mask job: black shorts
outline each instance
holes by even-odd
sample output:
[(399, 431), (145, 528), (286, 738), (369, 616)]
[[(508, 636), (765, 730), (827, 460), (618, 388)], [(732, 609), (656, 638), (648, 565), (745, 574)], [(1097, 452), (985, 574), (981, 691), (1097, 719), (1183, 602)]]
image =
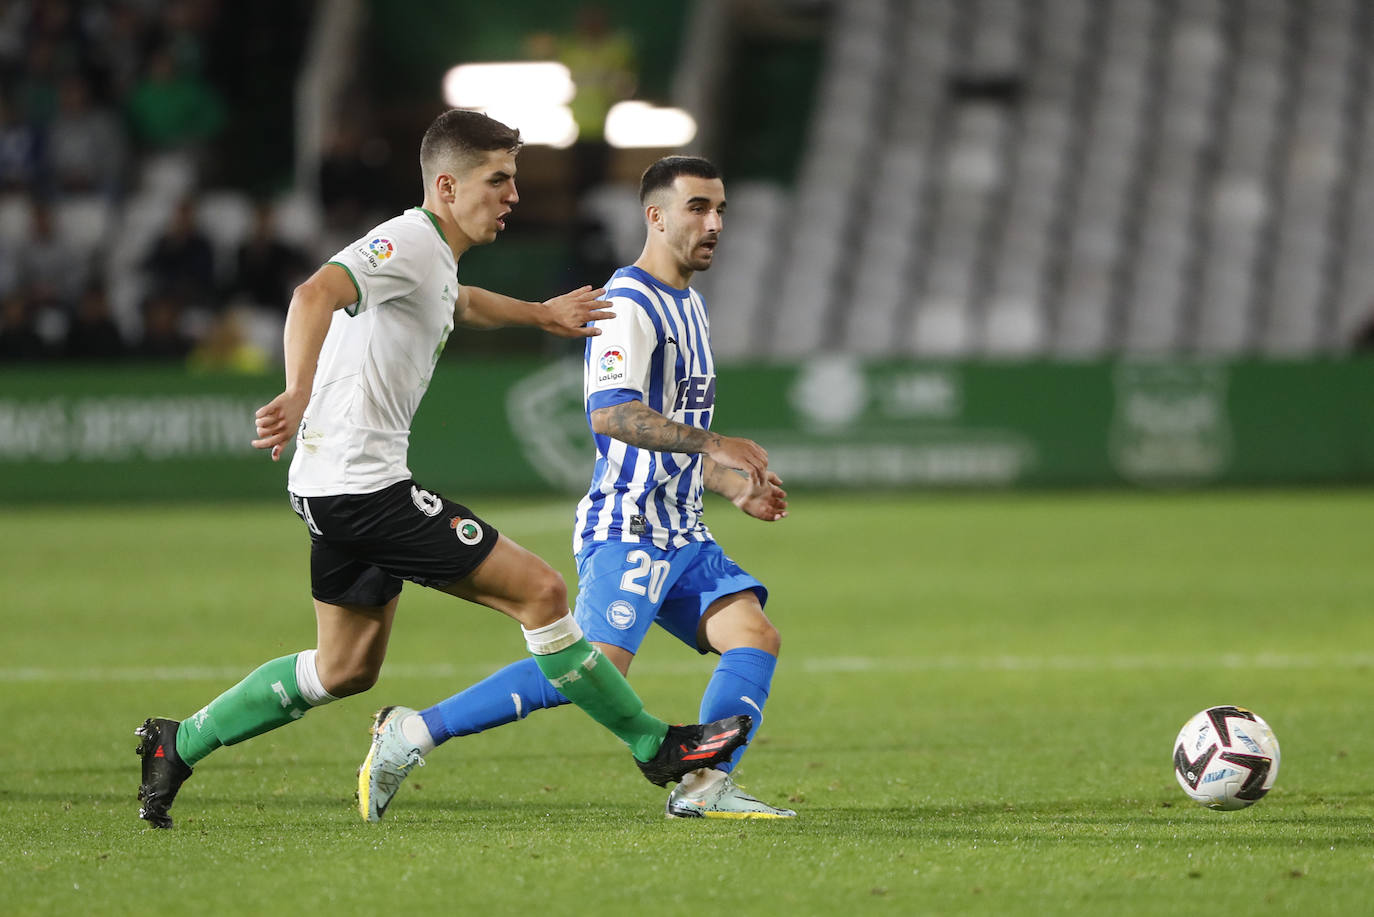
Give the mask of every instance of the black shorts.
[(440, 589), (466, 577), (486, 558), (496, 544), (498, 532), (465, 507), (421, 488), (412, 480), (406, 480), (370, 494), (305, 497), (290, 494), (292, 507), (310, 529), (312, 595), (319, 601), (337, 605), (384, 606), (401, 591), (403, 579)]

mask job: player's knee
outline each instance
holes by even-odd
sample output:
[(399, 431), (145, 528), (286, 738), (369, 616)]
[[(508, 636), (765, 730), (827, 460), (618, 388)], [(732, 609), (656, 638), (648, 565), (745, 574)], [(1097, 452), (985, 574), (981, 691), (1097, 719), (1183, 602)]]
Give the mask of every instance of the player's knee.
[(770, 621), (764, 619), (756, 624), (751, 635), (750, 648), (762, 650), (776, 657), (780, 654), (781, 640), (780, 633)]
[(327, 679), (322, 678), (322, 683), (328, 693), (337, 698), (341, 698), (366, 692), (376, 684), (380, 674), (380, 667), (375, 667), (362, 663), (353, 663), (339, 666), (331, 670)]
[(545, 568), (532, 585), (533, 594), (530, 603), (543, 609), (547, 609), (554, 619), (561, 618), (568, 610), (568, 598), (566, 585), (561, 575), (551, 568)]
[(721, 623), (712, 628), (711, 646), (718, 652), (744, 648), (761, 650), (776, 657), (780, 653), (781, 639), (780, 634), (774, 625), (762, 614)]
[(525, 627), (532, 628), (551, 624), (569, 613), (567, 588), (560, 574), (550, 567), (545, 567), (532, 572), (526, 583), (521, 599), (520, 620)]

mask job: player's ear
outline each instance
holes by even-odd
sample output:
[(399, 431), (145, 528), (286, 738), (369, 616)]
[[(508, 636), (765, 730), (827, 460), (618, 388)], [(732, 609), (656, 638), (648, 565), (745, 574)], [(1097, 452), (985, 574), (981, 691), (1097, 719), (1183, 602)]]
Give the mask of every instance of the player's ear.
[(663, 219), (663, 210), (659, 205), (650, 203), (645, 207), (645, 216), (648, 226), (659, 231), (663, 231), (665, 227)]
[(445, 203), (453, 203), (456, 197), (456, 180), (451, 173), (442, 172), (435, 178), (435, 186), (439, 196), (439, 199)]

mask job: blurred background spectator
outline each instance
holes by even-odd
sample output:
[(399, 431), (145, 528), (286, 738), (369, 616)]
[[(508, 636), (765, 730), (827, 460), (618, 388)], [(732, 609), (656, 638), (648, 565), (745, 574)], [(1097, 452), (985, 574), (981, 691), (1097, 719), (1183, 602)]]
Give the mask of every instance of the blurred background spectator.
[(174, 206), (167, 228), (158, 236), (142, 266), (152, 289), (160, 295), (176, 299), (183, 309), (193, 308), (206, 312), (218, 311), (219, 301), (216, 287), (215, 254), (208, 235), (197, 224), (194, 198), (185, 197)]
[(275, 207), (270, 201), (260, 200), (255, 203), (252, 225), (238, 249), (234, 274), (227, 292), (227, 300), (236, 305), (284, 314), (295, 286), (307, 278), (317, 266), (301, 248), (281, 238), (277, 227)]
[(19, 280), (34, 306), (66, 314), (72, 310), (90, 275), (91, 264), (70, 237), (59, 233), (52, 205), (41, 199), (32, 202), (30, 232), (17, 252)]
[(118, 197), (122, 189), (125, 168), (126, 140), (124, 128), (115, 112), (92, 102), (90, 90), (85, 76), (74, 74), (64, 77), (60, 85), (58, 107), (48, 128), (48, 164), (51, 171), (51, 183), (60, 194), (98, 193), (113, 200)]
[(183, 359), (189, 355), (194, 345), (193, 341), (183, 330), (185, 312), (182, 302), (176, 296), (156, 290), (148, 296), (142, 308), (143, 332), (135, 352), (136, 356), (149, 360)]
[(114, 320), (104, 283), (95, 282), (87, 285), (66, 333), (62, 356), (68, 360), (110, 362), (128, 356), (129, 350), (122, 333)]
[(30, 362), (44, 359), (50, 355), (50, 349), (38, 334), (33, 318), (33, 311), (29, 300), (18, 290), (0, 298), (0, 358), (8, 362)]
[(148, 62), (142, 79), (133, 88), (127, 101), (128, 117), (135, 137), (147, 151), (193, 150), (211, 139), (223, 128), (226, 117), (223, 102), (213, 88), (188, 71), (170, 46), (156, 51)]
[(34, 125), (27, 121), (11, 102), (0, 92), (0, 192), (18, 192), (36, 189), (40, 183), (42, 162), (39, 131)]
[(606, 179), (610, 156), (604, 129), (606, 117), (614, 104), (633, 97), (638, 80), (636, 53), (632, 35), (612, 21), (610, 13), (602, 3), (583, 3), (577, 9), (574, 28), (560, 34), (543, 31), (533, 33), (527, 41), (526, 55), (535, 60), (557, 60), (568, 68), (576, 90), (569, 105), (578, 130), (577, 138), (572, 148), (574, 159), (574, 194), (578, 198)]

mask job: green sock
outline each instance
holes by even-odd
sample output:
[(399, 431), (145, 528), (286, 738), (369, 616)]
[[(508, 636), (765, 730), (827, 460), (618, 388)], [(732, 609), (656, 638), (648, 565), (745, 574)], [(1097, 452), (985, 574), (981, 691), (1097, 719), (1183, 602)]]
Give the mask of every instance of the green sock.
[(533, 654), (542, 673), (562, 694), (627, 744), (637, 760), (648, 761), (656, 754), (667, 732), (667, 724), (645, 711), (642, 702), (621, 673), (601, 652), (584, 638), (580, 638), (566, 648), (547, 655)]
[(193, 766), (219, 746), (235, 744), (301, 718), (310, 707), (300, 694), (296, 678), (296, 653), (265, 663), (194, 715), (181, 722), (176, 739), (177, 753), (188, 766)]

